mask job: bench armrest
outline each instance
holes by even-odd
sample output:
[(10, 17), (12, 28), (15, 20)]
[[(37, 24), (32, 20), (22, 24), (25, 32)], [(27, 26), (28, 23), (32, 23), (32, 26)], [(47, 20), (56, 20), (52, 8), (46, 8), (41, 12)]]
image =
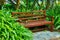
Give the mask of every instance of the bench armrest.
[(47, 16), (45, 17), (51, 18), (52, 23), (54, 23), (54, 17), (52, 16)]

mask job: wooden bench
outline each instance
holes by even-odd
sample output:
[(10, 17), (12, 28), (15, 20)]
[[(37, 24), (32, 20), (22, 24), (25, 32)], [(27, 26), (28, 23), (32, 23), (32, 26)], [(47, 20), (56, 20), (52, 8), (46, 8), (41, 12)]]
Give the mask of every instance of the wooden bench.
[[(22, 24), (27, 28), (31, 28), (39, 26), (48, 25), (46, 24), (50, 25), (50, 31), (53, 31), (54, 25), (53, 20), (54, 22), (54, 18), (52, 17), (50, 17), (51, 19), (52, 20), (48, 21), (47, 22), (46, 17), (48, 17), (50, 16), (46, 16), (46, 11), (44, 10), (38, 10), (38, 11), (26, 12), (12, 12), (12, 16), (13, 16), (18, 19), (15, 19)], [(33, 31), (37, 31), (41, 29), (36, 29), (38, 30), (31, 30)], [(43, 29), (44, 29), (44, 28), (43, 27)]]

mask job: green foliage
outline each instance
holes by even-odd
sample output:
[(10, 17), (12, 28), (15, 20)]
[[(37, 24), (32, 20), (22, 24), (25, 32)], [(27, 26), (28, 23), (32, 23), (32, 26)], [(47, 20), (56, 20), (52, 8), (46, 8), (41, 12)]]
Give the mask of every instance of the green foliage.
[[(60, 15), (59, 12), (60, 14), (60, 6), (58, 5), (54, 6), (56, 7), (50, 8), (47, 10), (47, 16), (54, 16), (54, 22), (55, 30), (60, 29), (60, 17), (59, 19)], [(13, 11), (18, 12), (16, 11), (20, 12), (24, 12), (31, 11), (31, 9), (28, 9), (27, 11), (26, 6), (25, 8), (22, 4), (22, 8), (15, 11), (15, 10)], [(34, 9), (34, 10), (38, 10), (39, 8), (37, 5), (37, 3)], [(7, 7), (9, 6), (7, 6), (5, 10), (7, 10)], [(41, 8), (44, 9), (44, 8), (45, 7)], [(10, 10), (9, 8), (8, 10)]]
[(6, 11), (8, 10), (0, 10), (0, 40), (32, 40), (32, 32), (25, 28), (23, 28), (25, 27), (17, 22), (16, 21), (11, 15), (11, 10)]
[(8, 9), (15, 10), (15, 7), (13, 5), (9, 4), (4, 4), (3, 7), (3, 9), (7, 9), (8, 11)]
[(54, 16), (54, 24), (55, 30), (56, 30), (60, 29), (60, 6), (58, 5), (57, 4), (54, 8), (47, 10), (47, 16)]
[[(11, 12), (13, 10), (16, 12), (18, 11), (18, 12), (27, 12), (28, 11), (28, 12), (34, 10), (46, 9), (46, 4), (44, 8), (44, 5), (40, 5), (39, 7), (37, 3), (36, 2), (34, 7), (32, 7), (34, 0), (32, 1), (32, 0), (30, 0), (28, 1), (28, 5), (26, 0), (22, 0), (20, 1), (20, 8), (17, 10), (14, 9), (15, 6), (12, 5), (10, 4), (5, 4), (3, 9), (5, 9), (5, 10), (10, 10)], [(58, 5), (57, 4), (54, 4), (52, 7), (49, 7), (47, 11), (47, 16), (54, 16), (54, 27), (55, 27), (55, 30), (60, 29), (60, 18), (59, 17), (60, 17), (60, 4)], [(11, 10), (11, 9), (13, 9)], [(10, 1), (11, 2), (11, 1)], [(54, 7), (53, 6), (54, 6)], [(4, 11), (4, 10), (3, 11)]]

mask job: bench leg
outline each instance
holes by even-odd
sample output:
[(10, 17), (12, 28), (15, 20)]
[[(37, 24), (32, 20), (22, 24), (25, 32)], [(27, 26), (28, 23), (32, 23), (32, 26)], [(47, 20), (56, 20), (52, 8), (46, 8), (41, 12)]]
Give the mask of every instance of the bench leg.
[(54, 30), (54, 25), (51, 25), (50, 27), (50, 31), (53, 32)]

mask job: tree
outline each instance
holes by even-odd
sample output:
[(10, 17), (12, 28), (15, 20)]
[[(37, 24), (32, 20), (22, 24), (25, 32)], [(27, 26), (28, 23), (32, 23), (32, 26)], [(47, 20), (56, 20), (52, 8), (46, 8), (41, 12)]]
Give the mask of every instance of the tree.
[(19, 9), (20, 4), (20, 0), (9, 0), (11, 3), (15, 8), (15, 9)]
[(5, 0), (0, 0), (0, 8), (1, 10), (2, 6), (5, 2)]
[(48, 9), (50, 5), (50, 0), (47, 0), (46, 5), (46, 9)]
[(19, 9), (20, 4), (20, 0), (17, 0), (16, 4), (15, 8), (16, 6), (16, 9)]
[[(40, 3), (39, 5), (38, 0), (34, 0), (31, 8), (35, 8), (34, 7), (36, 3), (37, 3), (40, 8)], [(32, 9), (32, 10), (33, 10), (34, 9)]]

